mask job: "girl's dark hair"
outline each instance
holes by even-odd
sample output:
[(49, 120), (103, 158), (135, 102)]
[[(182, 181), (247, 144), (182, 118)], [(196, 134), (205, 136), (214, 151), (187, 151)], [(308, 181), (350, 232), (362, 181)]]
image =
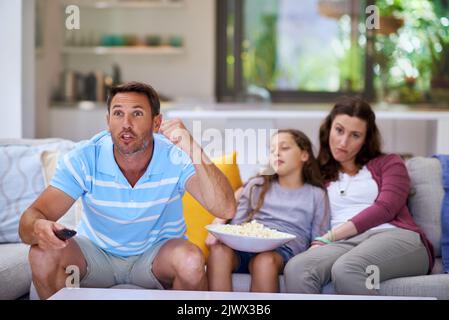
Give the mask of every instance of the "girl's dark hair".
[[(300, 149), (308, 153), (310, 158), (305, 163), (302, 170), (303, 182), (326, 190), (324, 184), (320, 171), (317, 159), (314, 156), (312, 144), (307, 136), (301, 131), (293, 129), (283, 129), (277, 131), (277, 134), (284, 133), (290, 134)], [(260, 187), (261, 189), (260, 195), (255, 207), (249, 214), (247, 221), (252, 220), (255, 214), (259, 211), (263, 204), (265, 196), (273, 181), (278, 181), (278, 174), (274, 174), (266, 175), (259, 175), (254, 178), (261, 177), (263, 178), (263, 182), (258, 184), (257, 183), (252, 186), (249, 193), (249, 201), (251, 209), (252, 207), (252, 195), (254, 187)]]
[(367, 125), (367, 130), (364, 144), (355, 159), (356, 165), (361, 168), (371, 160), (382, 154), (381, 149), (381, 137), (375, 121), (375, 114), (369, 104), (359, 97), (345, 97), (339, 98), (333, 108), (322, 124), (319, 131), (320, 148), (319, 153), (317, 158), (321, 169), (321, 173), (325, 181), (335, 181), (338, 177), (338, 172), (340, 169), (340, 164), (334, 158), (331, 152), (329, 144), (329, 138), (333, 122), (336, 116), (341, 115), (346, 115), (358, 118), (365, 121)]

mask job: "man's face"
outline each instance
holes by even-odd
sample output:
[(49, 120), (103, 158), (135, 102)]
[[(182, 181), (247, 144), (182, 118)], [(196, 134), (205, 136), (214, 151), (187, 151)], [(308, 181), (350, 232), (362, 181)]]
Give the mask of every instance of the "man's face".
[(153, 118), (150, 104), (146, 95), (140, 93), (130, 92), (116, 94), (112, 99), (109, 112), (107, 116), (108, 127), (112, 137), (113, 142), (118, 152), (125, 156), (129, 156), (141, 151), (145, 151), (150, 144), (153, 138), (153, 132), (159, 130), (162, 117), (159, 115)]

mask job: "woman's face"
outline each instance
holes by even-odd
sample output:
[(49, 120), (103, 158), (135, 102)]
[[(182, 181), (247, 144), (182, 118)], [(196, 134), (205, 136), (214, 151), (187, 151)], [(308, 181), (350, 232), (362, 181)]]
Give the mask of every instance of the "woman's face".
[(329, 146), (334, 159), (341, 164), (353, 164), (357, 155), (365, 142), (367, 127), (366, 121), (356, 117), (352, 117), (344, 114), (342, 115), (337, 115), (334, 119), (331, 127), (329, 139)]
[(270, 152), (270, 165), (279, 176), (285, 176), (295, 172), (301, 171), (304, 164), (309, 158), (308, 153), (299, 148), (299, 147), (290, 133), (286, 133), (282, 132), (274, 136), (271, 141)]

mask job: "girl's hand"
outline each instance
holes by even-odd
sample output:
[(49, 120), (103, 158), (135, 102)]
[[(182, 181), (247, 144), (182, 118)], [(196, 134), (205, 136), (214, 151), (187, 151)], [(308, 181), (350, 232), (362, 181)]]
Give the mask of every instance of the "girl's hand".
[(323, 246), (322, 245), (314, 244), (316, 245), (311, 245), (309, 248), (309, 250), (312, 249), (319, 247)]
[(206, 246), (209, 247), (219, 243), (219, 241), (216, 237), (209, 233), (205, 241)]

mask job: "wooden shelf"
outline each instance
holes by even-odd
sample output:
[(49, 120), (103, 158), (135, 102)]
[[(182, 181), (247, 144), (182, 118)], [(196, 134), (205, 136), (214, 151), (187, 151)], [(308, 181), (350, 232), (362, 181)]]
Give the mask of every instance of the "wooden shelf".
[(157, 55), (176, 55), (184, 53), (184, 48), (180, 48), (167, 46), (154, 47), (138, 46), (108, 47), (100, 46), (95, 47), (65, 47), (62, 49), (62, 53), (67, 54), (92, 54), (96, 55), (117, 54), (134, 54)]
[(173, 0), (135, 0), (131, 1), (121, 0), (106, 0), (102, 1), (82, 0), (73, 0), (69, 1), (64, 1), (61, 3), (65, 6), (70, 5), (75, 5), (86, 8), (105, 9), (112, 9), (116, 8), (131, 9), (158, 8), (180, 8), (185, 6), (185, 2), (182, 0), (175, 1)]

